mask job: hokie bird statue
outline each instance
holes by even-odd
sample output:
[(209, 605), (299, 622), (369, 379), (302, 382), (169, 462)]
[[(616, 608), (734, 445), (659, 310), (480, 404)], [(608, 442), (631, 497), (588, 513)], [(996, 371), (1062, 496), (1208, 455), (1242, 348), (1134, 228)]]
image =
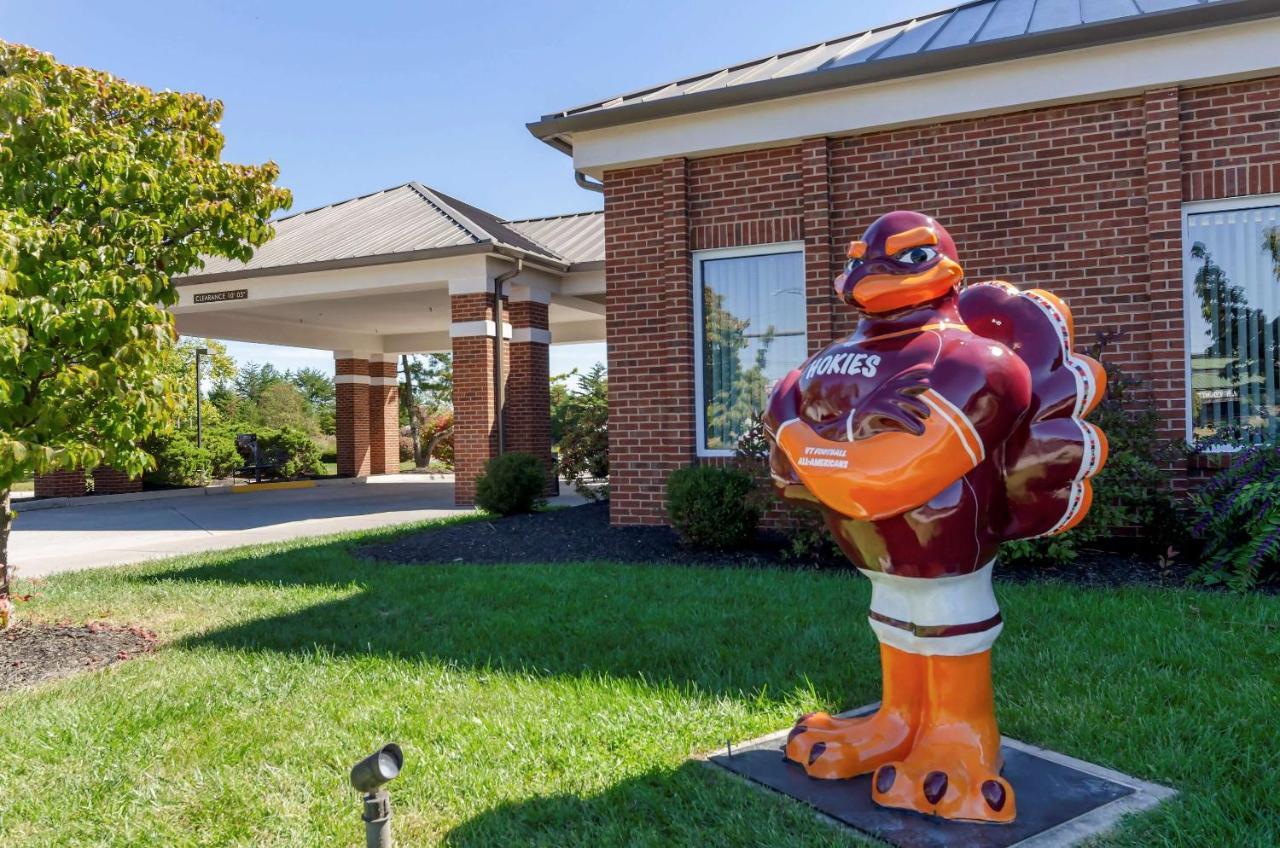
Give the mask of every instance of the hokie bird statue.
[(783, 496), (818, 507), (842, 551), (872, 581), (870, 624), (879, 642), (884, 687), (880, 709), (868, 717), (842, 718), (820, 712), (802, 716), (787, 738), (786, 756), (816, 778), (837, 779), (873, 772), (873, 800), (880, 805), (970, 821), (1010, 823), (1016, 816), (1015, 792), (1003, 777), (991, 677), (991, 648), (1003, 626), (990, 579), (1001, 541), (1060, 533), (1080, 523), (1091, 505), (1090, 480), (1106, 461), (1107, 443), (1101, 431), (1083, 420), (1102, 398), (1106, 377), (1100, 363), (1073, 351), (1072, 314), (1058, 297), (1041, 290), (1021, 291), (999, 280), (959, 288), (963, 273), (952, 238), (939, 223), (922, 214), (896, 210), (879, 218), (849, 250), (849, 262), (834, 284), (840, 298), (861, 314), (855, 333), (820, 352), (778, 382), (764, 416), (773, 482)]

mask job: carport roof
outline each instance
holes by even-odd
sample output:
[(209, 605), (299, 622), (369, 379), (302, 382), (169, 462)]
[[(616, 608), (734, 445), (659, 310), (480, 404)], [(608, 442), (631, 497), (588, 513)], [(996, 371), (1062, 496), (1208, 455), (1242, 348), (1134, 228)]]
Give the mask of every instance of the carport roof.
[(180, 285), (246, 277), (403, 261), (502, 248), (570, 270), (604, 261), (602, 212), (520, 221), (508, 221), (416, 182), (409, 183), (274, 220), (276, 236), (258, 249), (247, 263), (220, 257), (204, 257), (204, 270), (175, 279)]
[(565, 147), (564, 134), (892, 79), (1271, 16), (1277, 14), (1276, 0), (976, 0), (945, 10), (557, 112), (528, 125), (532, 134), (558, 147)]

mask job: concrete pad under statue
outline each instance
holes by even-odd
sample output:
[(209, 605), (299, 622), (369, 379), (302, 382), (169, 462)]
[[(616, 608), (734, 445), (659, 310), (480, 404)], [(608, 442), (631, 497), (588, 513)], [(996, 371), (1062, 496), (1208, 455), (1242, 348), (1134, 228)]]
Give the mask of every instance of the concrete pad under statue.
[[(1017, 819), (1007, 825), (953, 821), (914, 812), (877, 806), (872, 799), (870, 774), (843, 780), (822, 780), (809, 777), (802, 767), (783, 758), (789, 728), (712, 753), (706, 761), (759, 785), (812, 807), (825, 821), (901, 848), (1057, 848), (1076, 845), (1110, 831), (1124, 815), (1154, 808), (1177, 793), (1172, 789), (1133, 778), (1119, 772), (1003, 737), (1004, 777), (1019, 787)], [(878, 703), (844, 713), (842, 717), (865, 715), (876, 710)]]

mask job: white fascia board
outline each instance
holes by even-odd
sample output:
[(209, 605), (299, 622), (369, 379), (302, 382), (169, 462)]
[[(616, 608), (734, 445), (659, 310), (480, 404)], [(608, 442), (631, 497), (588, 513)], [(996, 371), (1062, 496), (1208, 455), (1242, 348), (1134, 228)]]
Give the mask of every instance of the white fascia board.
[(638, 123), (573, 133), (574, 167), (598, 179), (609, 169), (652, 163), (676, 156), (701, 156), (794, 143), (805, 138), (854, 135), (874, 131), (1131, 94), (1172, 85), (1189, 86), (1264, 76), (1280, 72), (1280, 23), (1280, 17), (1037, 56)]
[(310, 325), (264, 318), (243, 312), (229, 321), (227, 313), (215, 313), (205, 315), (196, 313), (177, 314), (175, 320), (178, 332), (184, 335), (224, 340), (281, 345), (329, 351), (337, 349), (360, 351), (371, 351), (383, 348), (379, 335), (317, 327)]
[(405, 354), (446, 353), (451, 352), (451, 340), (448, 331), (434, 331), (417, 333), (391, 334), (381, 337), (383, 350), (388, 353)]
[(560, 287), (560, 293), (566, 295), (604, 294), (606, 289), (604, 268), (590, 271), (569, 273), (562, 281)]
[(570, 343), (597, 342), (606, 341), (606, 322), (602, 319), (597, 320), (566, 322), (553, 322), (550, 329), (553, 344)]
[[(175, 314), (251, 310), (261, 305), (330, 299), (408, 291), (444, 288), (455, 280), (484, 279), (484, 259), (480, 256), (456, 256), (410, 262), (244, 278), (178, 286), (179, 302), (169, 310)], [(234, 290), (247, 289), (247, 298), (206, 304), (196, 304), (193, 297), (198, 294)]]

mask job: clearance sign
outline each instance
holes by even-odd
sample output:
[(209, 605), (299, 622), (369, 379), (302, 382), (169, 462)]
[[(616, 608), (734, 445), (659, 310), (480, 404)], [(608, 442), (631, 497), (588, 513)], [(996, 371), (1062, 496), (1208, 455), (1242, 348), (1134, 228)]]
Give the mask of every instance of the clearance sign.
[(248, 293), (248, 289), (236, 289), (223, 291), (198, 293), (193, 295), (192, 302), (196, 304), (216, 303), (230, 301), (243, 300), (247, 299)]

